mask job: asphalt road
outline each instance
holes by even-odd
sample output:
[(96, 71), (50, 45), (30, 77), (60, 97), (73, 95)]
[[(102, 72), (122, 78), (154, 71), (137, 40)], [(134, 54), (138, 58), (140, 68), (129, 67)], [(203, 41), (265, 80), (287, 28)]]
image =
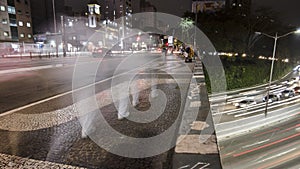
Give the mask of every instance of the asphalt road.
[[(83, 136), (83, 124), (78, 121), (81, 117), (77, 117), (71, 93), (62, 94), (72, 90), (72, 79), (82, 80), (74, 87), (79, 88), (90, 84), (99, 81), (95, 86), (95, 92), (91, 93), (84, 91), (94, 87), (92, 86), (75, 92), (79, 97), (79, 101), (94, 95), (99, 103), (99, 109), (106, 121), (115, 131), (134, 138), (149, 138), (163, 133), (174, 124), (176, 129), (179, 125), (176, 120), (180, 115), (182, 97), (186, 99), (187, 89), (191, 76), (188, 72), (184, 72), (182, 68), (188, 66), (182, 60), (172, 56), (164, 60), (160, 55), (138, 55), (124, 61), (121, 57), (104, 59), (99, 66), (95, 58), (82, 60), (76, 66), (81, 73), (73, 77), (74, 68), (73, 61), (67, 61), (69, 65), (10, 73), (4, 73), (0, 75), (0, 96), (1, 109), (0, 120), (0, 143), (0, 153), (38, 160), (91, 168), (115, 169), (120, 168), (163, 168), (170, 167), (172, 150), (162, 152), (152, 157), (138, 158), (133, 158), (117, 155), (110, 151), (123, 149), (128, 151), (133, 148), (137, 152), (146, 153), (155, 149), (159, 150), (162, 145), (176, 143), (176, 130), (170, 133), (170, 137), (141, 146), (139, 142), (125, 141), (122, 136), (110, 140), (110, 135), (103, 126), (104, 122), (94, 123), (92, 127), (84, 132), (91, 131), (92, 136), (99, 136), (94, 131), (106, 133), (96, 138), (101, 141), (106, 148), (97, 145), (95, 141), (88, 137)], [(118, 76), (115, 85), (120, 85), (122, 78), (126, 78), (132, 74), (122, 74), (137, 68), (139, 69), (138, 74), (140, 81), (139, 85), (142, 89), (139, 98), (139, 103), (135, 108), (129, 107), (130, 112), (137, 115), (141, 111), (143, 116), (151, 107), (150, 101), (151, 91), (151, 79), (154, 73), (158, 83), (156, 88), (165, 93), (166, 101), (166, 106), (163, 113), (156, 120), (143, 124), (125, 119), (121, 121), (117, 119), (117, 110), (109, 96), (109, 92), (111, 92), (112, 76)], [(179, 90), (178, 83), (172, 80), (171, 74), (177, 74), (184, 88), (183, 93)], [(94, 115), (96, 110), (91, 110), (88, 115), (91, 122), (95, 120)], [(50, 64), (42, 61), (36, 61), (35, 67), (44, 66)], [(161, 103), (161, 97), (154, 96), (151, 103)], [(44, 99), (60, 94), (61, 95), (48, 100)], [(97, 73), (93, 72), (94, 67), (98, 67)], [(17, 64), (17, 69), (24, 68)], [(122, 66), (118, 67), (121, 62)], [(30, 105), (30, 103), (38, 103)]]
[[(20, 107), (52, 96), (72, 90), (72, 84), (74, 69), (75, 65), (85, 72), (80, 75), (83, 77), (76, 77), (79, 78), (86, 78), (91, 66), (92, 67), (98, 66), (99, 68), (96, 75), (92, 74), (93, 78), (91, 83), (105, 79), (122, 72), (115, 72), (117, 66), (123, 61), (124, 57), (117, 57), (113, 58), (105, 58), (101, 60), (103, 58), (84, 58), (77, 62), (75, 58), (66, 59), (42, 60), (15, 62), (2, 62), (1, 69), (10, 70), (18, 69), (15, 73), (0, 73), (0, 113)], [(159, 57), (159, 55), (138, 55), (139, 59), (135, 59), (134, 64), (122, 69), (125, 71), (131, 70), (141, 65)], [(77, 87), (80, 87), (88, 85), (86, 82)], [(25, 68), (30, 68), (29, 72), (27, 69), (23, 70)], [(59, 65), (58, 67), (54, 65)]]
[(300, 113), (296, 116), (283, 123), (278, 124), (271, 127), (267, 127), (255, 132), (250, 133), (224, 141), (219, 141), (222, 163), (224, 169), (240, 168), (244, 169), (248, 169), (279, 168), (300, 168), (300, 123), (299, 125), (300, 117)]
[[(259, 85), (261, 86), (256, 86), (245, 89), (236, 90), (227, 92), (222, 94), (217, 94), (213, 96), (210, 96), (210, 100), (212, 107), (214, 119), (219, 119), (217, 123), (223, 123), (237, 120), (257, 115), (265, 113), (265, 107), (266, 103), (262, 101), (266, 95), (267, 85)], [(299, 85), (299, 81), (297, 81), (292, 84), (284, 84), (283, 81), (290, 80), (294, 77), (299, 76), (299, 72), (291, 72), (279, 81), (274, 82), (271, 86), (270, 93), (279, 94), (284, 90), (288, 88), (293, 88), (298, 85)], [(268, 103), (268, 110), (271, 111), (284, 107), (288, 107), (297, 99), (299, 99), (299, 96), (292, 98), (285, 98), (281, 97), (279, 102)], [(245, 107), (236, 107), (234, 104), (246, 99), (254, 100), (256, 104), (252, 104)]]
[[(235, 169), (242, 168), (240, 169), (283, 168), (298, 169), (300, 166), (300, 155), (299, 114), (296, 114), (299, 107), (299, 95), (289, 98), (281, 98), (280, 101), (269, 103), (267, 117), (265, 115), (265, 102), (262, 102), (262, 98), (265, 96), (266, 90), (266, 85), (260, 85), (262, 86), (251, 87), (247, 89), (242, 89), (212, 96), (211, 96), (210, 100), (212, 104), (213, 114), (215, 121), (216, 129), (219, 137), (218, 141), (223, 169)], [(285, 77), (283, 79), (272, 84), (270, 92), (273, 93), (281, 93), (284, 89), (299, 85), (299, 81), (289, 85), (281, 82), (286, 80), (290, 80), (292, 77), (299, 76), (299, 72), (292, 72)], [(235, 107), (234, 104), (247, 98), (255, 100), (257, 104), (250, 105), (246, 107), (242, 108)], [(275, 111), (278, 114), (276, 124), (271, 116), (276, 114)], [(294, 116), (290, 116), (289, 112), (294, 112)], [(276, 126), (269, 127), (274, 124)]]

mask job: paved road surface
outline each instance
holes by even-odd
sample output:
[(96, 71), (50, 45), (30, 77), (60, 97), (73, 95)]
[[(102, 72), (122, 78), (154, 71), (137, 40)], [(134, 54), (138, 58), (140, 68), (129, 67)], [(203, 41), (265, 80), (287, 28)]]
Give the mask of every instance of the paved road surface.
[[(173, 150), (162, 153), (153, 157), (143, 158), (128, 158), (115, 155), (100, 147), (88, 137), (82, 137), (82, 128), (76, 115), (76, 108), (73, 104), (72, 96), (68, 94), (25, 107), (19, 110), (15, 109), (58, 94), (67, 92), (72, 89), (72, 81), (73, 65), (56, 68), (51, 68), (1, 75), (1, 99), (0, 138), (6, 138), (0, 140), (1, 166), (15, 168), (22, 165), (23, 158), (29, 158), (38, 162), (33, 165), (49, 166), (61, 164), (91, 168), (163, 168), (170, 167), (172, 162), (171, 157)], [(109, 95), (111, 91), (111, 79), (105, 80), (113, 75), (114, 67), (119, 64), (122, 59), (118, 60), (109, 59), (104, 60), (103, 64), (99, 66), (100, 73), (96, 75), (96, 81), (102, 81), (95, 86), (97, 100), (99, 103), (99, 109), (107, 122), (117, 131), (126, 135), (139, 138), (147, 138), (162, 133), (168, 129), (180, 115), (180, 107), (181, 95), (188, 92), (186, 91), (180, 92), (178, 85), (172, 78), (171, 74), (177, 74), (180, 80), (181, 85), (187, 90), (190, 82), (191, 74), (180, 69), (187, 66), (182, 60), (175, 57), (169, 56), (166, 61), (160, 59), (144, 67), (138, 71), (140, 86), (142, 88), (139, 99), (140, 102), (136, 108), (130, 107), (129, 110), (133, 114), (137, 111), (147, 111), (151, 106), (149, 99), (151, 92), (151, 87), (149, 83), (153, 74), (156, 74), (157, 84), (157, 88), (165, 93), (167, 103), (163, 114), (157, 120), (144, 124), (139, 124), (125, 119), (121, 121), (117, 120), (117, 111)], [(128, 67), (121, 68), (121, 73), (136, 68), (141, 65), (161, 56), (153, 56), (144, 57), (139, 61), (135, 60), (135, 64)], [(125, 142), (122, 144), (116, 141), (112, 140), (105, 144), (112, 149), (117, 149), (126, 147), (130, 147), (132, 143)], [(89, 62), (78, 65), (86, 71), (86, 75), (90, 75), (89, 68), (93, 62)], [(149, 151), (156, 145), (150, 144), (142, 147), (136, 147), (138, 151)], [(175, 142), (177, 133), (173, 132), (174, 137), (169, 138), (161, 144), (170, 144)], [(95, 93), (87, 93), (79, 99), (86, 99)], [(151, 100), (158, 103), (162, 101), (158, 97), (155, 97)], [(95, 125), (96, 131), (103, 130), (100, 126)], [(87, 85), (86, 83), (82, 83), (78, 87)], [(7, 159), (11, 159), (12, 163), (7, 163)], [(126, 74), (118, 78), (126, 78)], [(85, 93), (85, 89), (77, 93)], [(103, 136), (98, 139), (104, 139), (107, 137)], [(91, 110), (91, 114), (96, 113)], [(13, 109), (15, 111), (6, 111)], [(174, 124), (178, 127), (180, 124)], [(46, 164), (42, 161), (47, 161)], [(17, 157), (9, 155), (16, 155)]]

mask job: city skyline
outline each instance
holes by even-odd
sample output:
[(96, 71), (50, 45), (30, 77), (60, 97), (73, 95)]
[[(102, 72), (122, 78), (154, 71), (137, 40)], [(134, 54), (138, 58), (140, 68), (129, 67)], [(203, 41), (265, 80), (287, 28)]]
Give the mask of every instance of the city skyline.
[[(300, 2), (297, 0), (277, 0), (275, 4), (273, 0), (252, 0), (252, 2), (254, 10), (263, 7), (269, 8), (274, 11), (278, 13), (279, 17), (279, 19), (285, 23), (290, 24), (292, 24), (296, 26), (300, 26), (300, 20), (297, 18), (300, 18), (300, 13), (298, 9), (299, 4)], [(187, 1), (185, 0), (176, 0), (177, 5), (178, 3), (179, 9), (174, 10), (171, 5), (174, 1), (172, 0), (159, 1), (155, 0), (148, 0), (148, 2), (149, 2), (156, 7), (158, 12), (160, 12), (172, 14), (176, 15), (180, 17), (183, 16), (184, 12), (192, 9), (192, 0)], [(86, 10), (86, 5), (88, 1), (65, 0), (67, 6), (72, 6), (72, 7), (74, 11), (79, 11)]]

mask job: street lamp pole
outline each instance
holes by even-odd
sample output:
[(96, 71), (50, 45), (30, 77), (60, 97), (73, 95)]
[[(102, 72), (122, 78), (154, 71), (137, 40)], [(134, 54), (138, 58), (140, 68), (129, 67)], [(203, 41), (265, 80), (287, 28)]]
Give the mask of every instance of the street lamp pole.
[(278, 38), (278, 34), (277, 31), (274, 38), (273, 36), (274, 40), (274, 43), (273, 52), (271, 66), (269, 81), (267, 92), (267, 96), (265, 110), (265, 116), (267, 116), (267, 111), (269, 99), (270, 88), (272, 80), (273, 70), (274, 66), (274, 62), (276, 53), (277, 43)]
[(56, 18), (56, 14), (55, 7), (55, 2), (54, 1), (56, 0), (52, 0), (53, 13), (53, 17), (54, 21), (53, 19), (54, 25), (54, 33), (57, 33)]
[(269, 101), (270, 87), (272, 82), (272, 78), (274, 65), (275, 56), (276, 54), (277, 42), (279, 38), (285, 37), (291, 34), (297, 33), (298, 34), (300, 33), (300, 29), (298, 29), (298, 30), (290, 32), (280, 36), (278, 36), (278, 32), (276, 32), (275, 36), (272, 36), (261, 32), (257, 32), (255, 33), (261, 34), (270, 38), (273, 38), (274, 40), (273, 52), (271, 66), (269, 81), (268, 86), (266, 99), (265, 102), (266, 100), (265, 112), (265, 116), (267, 116), (268, 103)]
[(55, 4), (55, 0), (52, 0), (53, 13), (53, 17), (54, 29), (55, 45), (56, 51), (56, 57), (58, 57), (58, 47), (57, 36), (57, 32), (56, 19), (56, 15)]
[(194, 46), (195, 51), (196, 49), (196, 37), (197, 23), (198, 17), (198, 13), (196, 10), (195, 15), (195, 21), (194, 34), (194, 45), (193, 43)]

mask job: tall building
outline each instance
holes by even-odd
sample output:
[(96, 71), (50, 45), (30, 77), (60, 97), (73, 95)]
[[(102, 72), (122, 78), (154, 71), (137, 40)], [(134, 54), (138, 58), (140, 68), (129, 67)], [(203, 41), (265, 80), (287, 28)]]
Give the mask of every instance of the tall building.
[(225, 0), (199, 0), (197, 1), (193, 1), (192, 4), (192, 12), (195, 13), (201, 12), (202, 13), (213, 13), (221, 10), (225, 8)]
[(0, 29), (0, 41), (11, 41), (12, 37), (11, 39), (11, 33), (9, 19), (9, 15), (7, 10), (8, 4), (7, 6), (7, 1), (0, 1), (0, 14), (1, 18)]
[[(134, 21), (133, 24), (134, 27), (143, 28), (155, 28), (157, 25), (156, 20), (156, 16), (154, 13), (153, 15), (149, 14), (148, 13), (147, 18), (139, 19), (141, 20), (136, 20), (136, 18), (133, 18)], [(148, 1), (144, 0), (139, 0), (141, 1), (134, 1), (133, 7), (134, 11), (133, 11), (134, 13), (145, 12), (156, 12), (157, 10), (155, 6), (153, 5)]]
[(88, 3), (87, 7), (88, 5), (88, 23), (89, 27), (94, 28), (96, 28), (98, 23), (100, 20), (101, 14), (100, 10), (100, 6), (96, 0), (92, 0)]
[(1, 33), (0, 40), (3, 41), (27, 42), (33, 42), (32, 26), (31, 11), (30, 4), (30, 0), (2, 0), (0, 4), (1, 18), (1, 23), (0, 27), (1, 29)]
[[(61, 29), (61, 17), (62, 15), (67, 16), (73, 15), (73, 12), (71, 7), (65, 5), (65, 4), (64, 0), (31, 0), (31, 5), (33, 28), (33, 33), (36, 34), (40, 34), (48, 32), (54, 33), (55, 31), (55, 23), (56, 25), (56, 30), (58, 33)], [(53, 3), (54, 1), (54, 5), (53, 7)]]
[(133, 1), (139, 1), (137, 0), (105, 0), (102, 7), (102, 19), (108, 21), (106, 20), (114, 21), (119, 18), (123, 16), (124, 16), (124, 24), (127, 26), (131, 27), (132, 25), (132, 21), (130, 16), (132, 15), (133, 11)]
[(131, 3), (132, 0), (104, 0), (103, 9), (102, 7), (103, 13), (103, 19), (109, 20), (113, 20), (112, 21), (119, 18), (123, 16), (125, 16), (126, 13), (132, 12)]

